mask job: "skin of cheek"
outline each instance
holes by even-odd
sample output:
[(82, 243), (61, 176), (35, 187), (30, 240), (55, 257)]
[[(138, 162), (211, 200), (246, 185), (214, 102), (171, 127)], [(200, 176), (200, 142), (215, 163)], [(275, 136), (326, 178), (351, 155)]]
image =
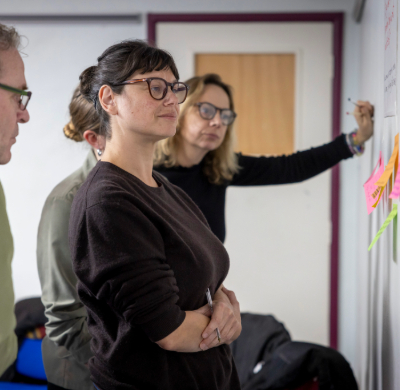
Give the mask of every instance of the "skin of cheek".
[(10, 161), (11, 157), (11, 147), (15, 142), (14, 137), (16, 137), (18, 133), (18, 126), (16, 116), (16, 109), (12, 103), (16, 104), (8, 95), (1, 90), (0, 101), (0, 164), (6, 164)]
[[(25, 123), (29, 121), (29, 115), (28, 111), (20, 111), (18, 102), (19, 96), (4, 90), (0, 90), (0, 164), (7, 164), (11, 158), (11, 146), (15, 143), (19, 128), (18, 123)], [(26, 83), (24, 72), (24, 63), (17, 49), (9, 49), (11, 50), (1, 51), (1, 66), (2, 70), (0, 76), (1, 76), (0, 83), (18, 88), (22, 88)]]
[[(209, 126), (209, 122), (200, 117), (196, 113), (192, 108), (186, 115), (182, 128), (180, 132), (180, 137), (184, 142), (196, 147), (209, 151), (217, 149), (222, 144), (226, 134), (227, 128), (226, 126), (217, 130)], [(216, 133), (221, 137), (218, 139), (211, 139), (203, 135), (208, 132), (212, 133)]]
[[(172, 108), (163, 107), (162, 101), (158, 101), (148, 96), (148, 91), (141, 91), (134, 96), (130, 95), (126, 96), (122, 104), (122, 113), (124, 125), (124, 128), (128, 128), (137, 133), (144, 135), (153, 135), (157, 137), (166, 137), (173, 136), (176, 131), (176, 121), (169, 121), (158, 117), (157, 115), (172, 111)], [(128, 114), (124, 114), (125, 111)]]

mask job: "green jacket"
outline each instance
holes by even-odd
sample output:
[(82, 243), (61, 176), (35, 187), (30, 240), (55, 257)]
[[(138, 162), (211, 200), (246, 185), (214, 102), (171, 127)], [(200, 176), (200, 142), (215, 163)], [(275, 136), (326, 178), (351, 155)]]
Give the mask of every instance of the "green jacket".
[(77, 279), (73, 271), (68, 242), (68, 229), (71, 206), (75, 195), (97, 162), (95, 155), (91, 149), (82, 167), (68, 177), (56, 186), (47, 198), (43, 209), (38, 232), (37, 245), (37, 259), (38, 269), (42, 290), (42, 301), (45, 307), (45, 313), (48, 321), (46, 325), (46, 336), (43, 341), (42, 346), (43, 361), (48, 381), (54, 384), (68, 389), (77, 390), (94, 389), (86, 363), (92, 355), (90, 348), (91, 337), (87, 327), (87, 311), (78, 296), (76, 289)]
[(14, 295), (11, 264), (14, 250), (13, 239), (6, 210), (5, 196), (2, 186), (0, 182), (0, 377), (4, 372), (15, 360), (17, 356), (17, 338), (14, 332), (16, 321), (14, 311)]

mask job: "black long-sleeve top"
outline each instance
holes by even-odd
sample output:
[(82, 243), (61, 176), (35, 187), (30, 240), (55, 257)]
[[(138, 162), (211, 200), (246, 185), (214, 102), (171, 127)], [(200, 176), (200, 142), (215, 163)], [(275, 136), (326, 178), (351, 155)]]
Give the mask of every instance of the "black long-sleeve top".
[(225, 222), (225, 204), (226, 190), (228, 186), (247, 186), (270, 185), (297, 183), (313, 177), (327, 170), (343, 160), (353, 156), (346, 142), (345, 135), (341, 135), (331, 142), (322, 146), (299, 152), (287, 156), (271, 157), (254, 157), (237, 154), (240, 171), (231, 180), (219, 185), (210, 183), (203, 171), (203, 160), (200, 164), (187, 168), (179, 166), (168, 168), (164, 166), (158, 166), (154, 168), (167, 178), (172, 183), (184, 190), (193, 200), (204, 214), (214, 234), (224, 243), (226, 233)]
[(164, 350), (155, 343), (179, 328), (185, 318), (185, 311), (196, 310), (207, 303), (205, 293), (208, 286), (213, 295), (226, 277), (229, 267), (229, 257), (223, 245), (211, 231), (203, 215), (193, 202), (182, 190), (168, 182), (163, 176), (155, 172), (153, 176), (159, 185), (156, 189), (146, 185), (136, 177), (110, 163), (99, 161), (76, 195), (72, 205), (69, 231), (70, 249), (74, 270), (78, 279), (78, 294), (88, 311), (88, 327), (92, 337), (91, 348), (94, 356), (89, 363), (92, 381), (102, 390), (240, 390), (240, 384), (229, 346), (225, 345), (195, 353), (181, 353)]

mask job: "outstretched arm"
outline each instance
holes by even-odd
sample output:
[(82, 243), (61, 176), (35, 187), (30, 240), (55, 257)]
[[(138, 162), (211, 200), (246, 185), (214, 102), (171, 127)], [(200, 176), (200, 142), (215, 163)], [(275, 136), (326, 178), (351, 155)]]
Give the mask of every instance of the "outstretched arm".
[[(271, 185), (297, 183), (311, 178), (331, 168), (343, 160), (352, 157), (353, 153), (350, 149), (347, 140), (347, 136), (343, 134), (332, 141), (324, 145), (287, 155), (272, 157), (256, 157), (239, 155), (238, 163), (241, 168), (239, 172), (235, 175), (230, 184), (240, 186)], [(358, 101), (359, 107), (356, 107), (354, 112), (359, 128), (357, 131), (356, 141), (359, 145), (364, 142), (372, 136), (373, 130), (373, 124), (371, 115), (373, 112), (373, 106), (368, 102)]]

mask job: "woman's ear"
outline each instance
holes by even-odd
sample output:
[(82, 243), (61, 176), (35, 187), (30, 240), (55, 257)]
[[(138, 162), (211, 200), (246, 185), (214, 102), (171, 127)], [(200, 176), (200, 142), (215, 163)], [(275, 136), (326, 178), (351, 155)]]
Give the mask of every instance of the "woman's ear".
[(107, 85), (104, 85), (100, 88), (98, 96), (99, 102), (104, 110), (109, 114), (112, 115), (116, 115), (118, 111), (116, 106), (114, 97), (115, 97), (114, 93), (111, 88), (111, 87)]
[(86, 130), (83, 134), (83, 136), (88, 143), (95, 149), (105, 150), (106, 141), (105, 137), (97, 134), (97, 133), (91, 130)]

